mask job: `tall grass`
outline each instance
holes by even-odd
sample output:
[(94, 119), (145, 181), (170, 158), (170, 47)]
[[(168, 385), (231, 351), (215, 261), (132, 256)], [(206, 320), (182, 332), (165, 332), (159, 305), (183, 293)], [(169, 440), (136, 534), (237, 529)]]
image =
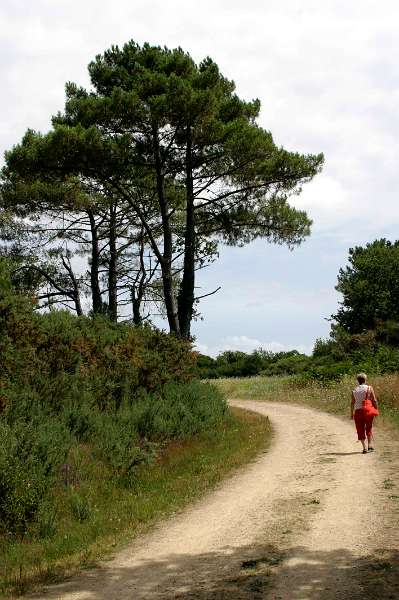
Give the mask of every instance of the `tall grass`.
[[(215, 380), (214, 384), (229, 398), (233, 399), (275, 401), (301, 404), (317, 408), (335, 414), (348, 415), (350, 411), (351, 392), (356, 383), (354, 377), (345, 376), (340, 381), (322, 384), (317, 382), (305, 383), (295, 376), (279, 377), (258, 377), (249, 378), (232, 378)], [(369, 376), (369, 382), (374, 388), (379, 402), (381, 415), (385, 421), (394, 424), (399, 427), (399, 374)]]

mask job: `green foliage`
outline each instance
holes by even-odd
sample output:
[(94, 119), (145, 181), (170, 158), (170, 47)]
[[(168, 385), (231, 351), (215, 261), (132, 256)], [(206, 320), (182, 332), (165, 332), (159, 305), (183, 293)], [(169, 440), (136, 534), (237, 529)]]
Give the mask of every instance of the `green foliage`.
[(383, 335), (380, 329), (351, 335), (342, 328), (334, 326), (332, 335), (328, 340), (317, 339), (311, 356), (304, 355), (295, 350), (287, 352), (274, 353), (257, 350), (250, 354), (228, 351), (221, 354), (215, 359), (202, 355), (198, 355), (197, 362), (197, 372), (202, 379), (214, 379), (232, 377), (250, 377), (261, 375), (266, 377), (295, 375), (297, 384), (302, 385), (312, 381), (325, 384), (342, 379), (345, 375), (361, 371), (371, 372), (376, 374), (393, 373), (399, 371), (399, 347), (385, 342), (380, 342), (382, 337), (385, 341), (389, 335), (392, 342), (396, 339), (397, 331), (396, 323), (388, 322), (384, 324)]
[(399, 371), (399, 243), (381, 239), (368, 244), (364, 247), (356, 247), (349, 250), (349, 266), (339, 270), (337, 290), (343, 294), (343, 300), (337, 314), (333, 316), (330, 338), (326, 340), (320, 339), (316, 340), (312, 356), (306, 368), (296, 382), (305, 383), (311, 381), (326, 383), (340, 380), (347, 374), (362, 371), (378, 374), (392, 373)]
[(248, 354), (238, 351), (226, 351), (218, 355), (216, 359), (200, 354), (197, 359), (197, 371), (200, 377), (204, 379), (211, 379), (229, 377), (251, 377), (259, 374), (266, 375), (284, 375), (301, 372), (306, 369), (310, 361), (309, 357), (294, 350), (287, 352), (280, 352), (276, 353), (265, 351), (260, 349)]
[(137, 420), (137, 428), (140, 435), (153, 440), (167, 439), (171, 437), (186, 438), (207, 430), (217, 429), (222, 424), (226, 414), (227, 406), (223, 397), (215, 387), (209, 384), (194, 381), (187, 384), (168, 383), (164, 388), (162, 395), (150, 402), (143, 400), (135, 406), (135, 416)]
[(71, 511), (76, 520), (81, 523), (89, 519), (92, 513), (92, 511), (89, 500), (72, 487), (70, 491), (69, 501)]
[(53, 538), (57, 531), (58, 511), (52, 502), (48, 501), (43, 501), (41, 504), (37, 514), (37, 534), (39, 538)]
[[(121, 482), (129, 483), (134, 475), (135, 468), (139, 465), (149, 461), (154, 454), (155, 448), (140, 439), (138, 423), (135, 417), (136, 411), (135, 406), (129, 409), (121, 409), (116, 412), (110, 413), (98, 413), (93, 415), (93, 430), (92, 434), (89, 438), (89, 442), (97, 447), (101, 459), (111, 466), (112, 471)], [(148, 397), (147, 402), (151, 403), (152, 398)]]
[(12, 290), (6, 261), (0, 260), (0, 354), (2, 361), (2, 371), (0, 375), (0, 403), (10, 419), (21, 417), (27, 412), (70, 410), (70, 420), (77, 420), (73, 428), (84, 428), (85, 398), (89, 406), (94, 405), (101, 409), (116, 408), (135, 399), (142, 392), (160, 390), (169, 381), (186, 381), (192, 377), (194, 357), (190, 350), (190, 344), (149, 327), (135, 328), (125, 324), (116, 324), (101, 316), (92, 320), (86, 317), (77, 317), (65, 311), (55, 311), (45, 314), (34, 313), (32, 304), (28, 299)]
[(136, 328), (126, 325), (113, 323), (106, 317), (90, 319), (61, 311), (42, 314), (35, 313), (31, 302), (11, 287), (7, 261), (0, 260), (0, 355), (2, 366), (0, 377), (0, 520), (3, 532), (24, 535), (35, 530), (40, 537), (51, 537), (56, 527), (55, 506), (52, 498), (58, 486), (75, 487), (70, 492), (69, 505), (73, 515), (82, 523), (90, 518), (91, 510), (88, 499), (80, 490), (89, 463), (99, 460), (115, 485), (132, 485), (137, 468), (154, 457), (161, 442), (189, 437), (201, 432), (215, 430), (222, 425), (227, 405), (220, 393), (209, 385), (191, 381), (194, 357), (189, 344), (174, 337), (148, 327)]
[(294, 351), (276, 353), (270, 361), (261, 372), (262, 375), (270, 376), (277, 375), (290, 375), (296, 373), (300, 373), (306, 370), (311, 362), (310, 357), (309, 357), (294, 350)]
[(389, 322), (395, 322), (396, 326), (388, 325), (385, 338), (398, 340), (399, 304), (399, 241), (391, 242), (385, 239), (380, 239), (368, 244), (364, 247), (357, 247), (349, 249), (349, 265), (344, 269), (340, 269), (336, 288), (343, 296), (343, 300), (337, 314), (333, 316), (335, 322), (350, 334), (358, 334), (368, 330), (380, 329), (380, 334), (384, 336), (384, 327), (380, 325)]
[[(108, 554), (111, 546), (116, 549), (140, 534), (150, 525), (176, 512), (214, 487), (224, 477), (254, 458), (261, 450), (265, 451), (271, 439), (270, 425), (267, 418), (247, 411), (232, 409), (225, 421), (221, 430), (208, 430), (194, 438), (163, 445), (156, 461), (137, 469), (133, 486), (118, 485), (112, 475), (112, 471), (97, 460), (91, 462), (90, 446), (85, 445), (72, 451), (68, 459), (79, 474), (70, 487), (57, 488), (56, 504), (46, 501), (38, 515), (38, 522), (28, 537), (18, 540), (8, 535), (1, 538), (0, 551), (0, 594), (27, 592), (30, 588), (53, 581), (56, 574), (58, 580), (64, 574), (69, 575), (72, 569), (84, 567)], [(87, 518), (80, 520), (74, 516), (71, 506), (71, 494), (78, 493), (79, 499), (88, 504)], [(84, 512), (78, 508), (77, 514)]]
[(337, 290), (343, 294), (343, 301), (338, 313), (334, 315), (329, 339), (317, 339), (311, 356), (307, 356), (295, 351), (274, 353), (257, 350), (251, 354), (227, 351), (221, 354), (215, 359), (201, 355), (197, 358), (197, 370), (201, 378), (243, 377), (256, 375), (271, 376), (296, 375), (296, 383), (303, 385), (313, 381), (322, 385), (341, 380), (345, 375), (358, 371), (364, 371), (378, 374), (393, 373), (399, 371), (399, 241), (392, 243), (382, 238), (363, 247), (357, 247), (349, 250), (349, 266), (339, 271)]
[(248, 376), (256, 374), (262, 367), (263, 363), (258, 352), (255, 352), (249, 355), (239, 351), (227, 351), (218, 355), (216, 359), (199, 354), (197, 361), (197, 367), (201, 377), (204, 378), (228, 377), (235, 376)]
[(11, 425), (4, 420), (0, 420), (0, 521), (5, 531), (24, 533), (30, 521), (35, 518), (36, 514), (54, 482), (60, 466), (64, 459), (71, 445), (72, 441), (68, 431), (64, 425), (53, 418), (42, 421), (33, 420), (25, 422), (19, 421)]
[(328, 385), (331, 383), (340, 381), (347, 374), (353, 373), (354, 367), (350, 361), (346, 362), (340, 362), (336, 363), (331, 361), (329, 363), (310, 366), (307, 370), (297, 375), (294, 381), (296, 385), (300, 386), (305, 385), (311, 382), (315, 382), (324, 385)]
[[(141, 46), (132, 40), (120, 48), (114, 45), (89, 64), (92, 88), (89, 92), (73, 83), (67, 83), (65, 110), (53, 118), (53, 129), (44, 135), (28, 129), (21, 143), (6, 153), (6, 166), (3, 170), (3, 195), (10, 207), (40, 214), (46, 207), (64, 209), (74, 215), (85, 205), (94, 211), (99, 194), (104, 202), (127, 211), (129, 224), (144, 230), (153, 254), (162, 265), (163, 298), (171, 332), (186, 339), (190, 338), (190, 326), (198, 300), (195, 296), (195, 268), (216, 259), (218, 242), (241, 246), (259, 238), (293, 247), (301, 243), (310, 233), (311, 221), (305, 212), (288, 204), (290, 196), (300, 193), (302, 185), (312, 179), (322, 168), (324, 156), (290, 152), (276, 145), (271, 134), (256, 123), (260, 109), (260, 100), (244, 101), (235, 93), (235, 84), (222, 75), (216, 63), (208, 57), (198, 64), (182, 48), (173, 49), (145, 44)], [(92, 189), (102, 191), (93, 196)]]
[(317, 359), (322, 359), (328, 357), (335, 356), (338, 350), (338, 346), (333, 339), (327, 339), (317, 338), (314, 345), (312, 356)]

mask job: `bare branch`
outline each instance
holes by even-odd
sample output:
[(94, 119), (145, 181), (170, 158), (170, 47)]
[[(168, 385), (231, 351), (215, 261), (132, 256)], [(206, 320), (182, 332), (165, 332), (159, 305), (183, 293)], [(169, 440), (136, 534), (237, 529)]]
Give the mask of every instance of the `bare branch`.
[(221, 286), (220, 286), (213, 291), (209, 293), (194, 298), (194, 301), (197, 301), (209, 296), (213, 295), (218, 292), (221, 288)]

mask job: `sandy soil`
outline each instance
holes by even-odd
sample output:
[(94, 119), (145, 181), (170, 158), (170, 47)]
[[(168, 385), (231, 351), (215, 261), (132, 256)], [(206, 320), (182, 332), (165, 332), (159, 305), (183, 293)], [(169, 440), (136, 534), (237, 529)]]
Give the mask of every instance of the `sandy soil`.
[(124, 600), (171, 599), (200, 600), (239, 599), (296, 600), (377, 599), (399, 598), (397, 535), (399, 496), (398, 446), (387, 433), (378, 435), (375, 453), (361, 454), (352, 422), (298, 406), (256, 402), (232, 402), (237, 405), (269, 415), (275, 432), (274, 442), (271, 449), (193, 506), (159, 526), (100, 567), (31, 597), (62, 600)]

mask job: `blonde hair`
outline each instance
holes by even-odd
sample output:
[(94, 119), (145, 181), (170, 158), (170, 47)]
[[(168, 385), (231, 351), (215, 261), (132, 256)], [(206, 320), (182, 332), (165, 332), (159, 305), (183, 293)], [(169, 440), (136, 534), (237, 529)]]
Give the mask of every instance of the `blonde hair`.
[(367, 379), (367, 374), (363, 373), (358, 373), (356, 377), (359, 384), (365, 383)]

